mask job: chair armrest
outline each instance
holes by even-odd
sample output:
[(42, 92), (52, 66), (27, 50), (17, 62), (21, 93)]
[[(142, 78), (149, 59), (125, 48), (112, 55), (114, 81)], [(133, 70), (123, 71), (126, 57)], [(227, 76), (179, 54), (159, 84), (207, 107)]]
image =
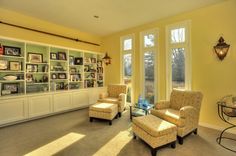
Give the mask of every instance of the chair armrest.
[(155, 109), (165, 109), (170, 107), (170, 101), (161, 101), (155, 104)]
[(180, 118), (192, 118), (197, 116), (197, 109), (191, 106), (185, 106), (181, 108), (180, 111)]
[(99, 99), (102, 99), (108, 97), (108, 93), (106, 92), (102, 93), (99, 94)]

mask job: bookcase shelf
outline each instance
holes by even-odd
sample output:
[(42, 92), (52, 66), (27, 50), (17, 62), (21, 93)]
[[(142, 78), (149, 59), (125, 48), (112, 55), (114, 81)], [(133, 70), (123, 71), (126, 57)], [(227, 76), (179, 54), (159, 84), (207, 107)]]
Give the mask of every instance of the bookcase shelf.
[[(5, 55), (5, 52), (0, 53), (0, 96), (6, 96), (23, 95), (27, 94), (48, 92), (61, 91), (80, 89), (87, 88), (104, 87), (103, 80), (104, 75), (103, 69), (104, 69), (102, 60), (103, 54), (99, 53), (73, 49), (40, 43), (33, 42), (29, 41), (25, 41), (17, 40), (1, 37), (0, 42), (3, 46), (10, 47), (14, 52), (14, 49), (18, 50), (17, 55), (9, 50), (7, 55)], [(17, 80), (9, 81), (2, 78), (9, 75), (12, 76), (17, 76)], [(11, 62), (16, 62), (16, 67), (8, 65)]]

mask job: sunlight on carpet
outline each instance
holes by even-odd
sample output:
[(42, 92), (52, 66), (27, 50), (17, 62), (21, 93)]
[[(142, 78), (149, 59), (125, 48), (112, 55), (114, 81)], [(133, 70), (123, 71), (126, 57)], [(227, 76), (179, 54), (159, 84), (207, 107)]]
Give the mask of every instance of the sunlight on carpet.
[(132, 137), (130, 136), (130, 132), (126, 130), (127, 131), (122, 131), (120, 132), (108, 142), (99, 149), (94, 155), (95, 156), (110, 156), (112, 152), (112, 155), (116, 155), (121, 151), (124, 146), (130, 142), (131, 139), (132, 141)]
[(48, 155), (52, 155), (57, 153), (81, 139), (86, 136), (82, 134), (74, 133), (72, 132), (58, 139), (43, 146), (31, 152), (26, 154), (25, 156), (39, 156)]

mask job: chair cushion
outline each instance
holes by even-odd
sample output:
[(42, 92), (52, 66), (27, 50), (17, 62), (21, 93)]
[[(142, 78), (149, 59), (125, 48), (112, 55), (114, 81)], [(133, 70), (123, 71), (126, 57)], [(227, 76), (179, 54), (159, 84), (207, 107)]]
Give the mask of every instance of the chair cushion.
[(185, 124), (184, 120), (180, 118), (180, 112), (178, 110), (170, 109), (163, 109), (159, 110), (152, 110), (151, 113), (152, 114), (162, 119), (172, 123), (178, 126), (178, 127), (182, 127), (186, 125)]
[(150, 115), (138, 117), (134, 117), (133, 120), (133, 124), (134, 124), (142, 129), (151, 135), (155, 137), (163, 136), (164, 135), (175, 132), (177, 128), (176, 127), (175, 125), (161, 119), (157, 117), (150, 114)]
[(119, 98), (118, 98), (106, 97), (108, 98), (98, 99), (98, 102), (111, 103), (115, 104), (119, 104), (120, 102)]
[(110, 113), (114, 111), (115, 110), (117, 110), (117, 104), (107, 103), (97, 103), (89, 107), (89, 110), (101, 112)]
[(107, 89), (109, 97), (111, 97), (118, 98), (121, 93), (122, 93), (126, 94), (127, 90), (127, 86), (126, 85), (122, 85), (116, 84), (118, 85), (108, 85), (108, 88)]

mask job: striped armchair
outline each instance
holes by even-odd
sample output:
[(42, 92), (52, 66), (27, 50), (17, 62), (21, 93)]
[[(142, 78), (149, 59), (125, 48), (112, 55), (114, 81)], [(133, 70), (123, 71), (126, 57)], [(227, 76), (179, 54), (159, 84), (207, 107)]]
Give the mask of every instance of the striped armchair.
[(118, 106), (118, 113), (121, 118), (121, 114), (124, 110), (126, 106), (126, 99), (127, 91), (127, 87), (126, 85), (116, 84), (111, 84), (113, 85), (108, 85), (107, 90), (107, 92), (106, 93), (102, 93), (99, 95), (99, 99), (98, 102), (111, 103), (117, 104)]
[(194, 134), (197, 134), (197, 131), (199, 119), (200, 109), (203, 96), (201, 92), (193, 91), (185, 91), (173, 90), (171, 94), (170, 101), (162, 101), (158, 103), (155, 105), (155, 109), (151, 110), (151, 114), (152, 114), (162, 119), (172, 123), (176, 125), (178, 129), (177, 134), (178, 139), (180, 144), (183, 144), (183, 137), (192, 132), (194, 132)]

